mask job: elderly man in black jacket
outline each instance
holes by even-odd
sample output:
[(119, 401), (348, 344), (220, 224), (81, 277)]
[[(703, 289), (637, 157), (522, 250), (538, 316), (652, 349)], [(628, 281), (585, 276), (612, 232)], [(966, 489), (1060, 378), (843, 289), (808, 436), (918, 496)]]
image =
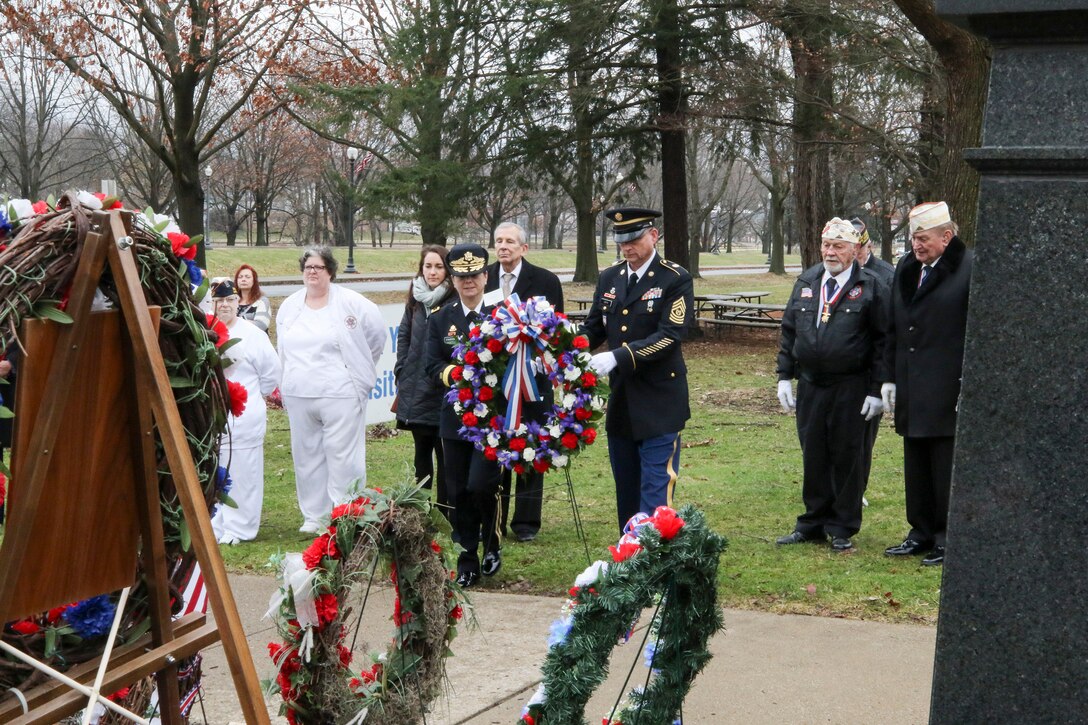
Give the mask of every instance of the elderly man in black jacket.
[[(866, 422), (880, 415), (883, 405), (878, 395), (882, 381), (887, 380), (882, 353), (887, 329), (887, 287), (878, 277), (856, 263), (857, 234), (850, 223), (835, 217), (823, 228), (821, 247), (824, 261), (805, 271), (797, 280), (783, 317), (778, 358), (778, 396), (786, 413), (795, 406), (804, 470), (802, 496), (806, 511), (798, 517), (793, 532), (776, 540), (779, 545), (824, 541), (831, 535), (833, 550), (841, 552), (854, 548), (851, 538), (861, 529)], [(796, 407), (792, 396), (792, 378), (799, 378)]]
[(973, 255), (957, 236), (958, 230), (944, 202), (929, 202), (912, 208), (909, 219), (912, 250), (899, 261), (893, 282), (891, 328), (884, 357), (893, 377), (882, 386), (883, 401), (894, 413), (896, 431), (903, 437), (907, 519), (912, 528), (903, 542), (886, 550), (888, 556), (907, 556), (929, 552), (922, 560), (923, 565), (941, 565), (944, 560), (957, 409), (961, 383), (968, 301)]
[[(545, 297), (559, 313), (564, 311), (563, 290), (558, 276), (549, 270), (532, 264), (524, 257), (529, 248), (524, 229), (516, 223), (504, 222), (497, 226), (494, 233), (497, 261), (489, 266), (485, 300), (486, 304), (497, 304), (516, 293), (522, 302), (532, 297)], [(510, 521), (510, 528), (518, 541), (526, 542), (535, 539), (541, 527), (544, 482), (542, 473), (532, 470), (516, 476), (513, 517)], [(525, 416), (542, 423), (551, 409), (553, 401), (546, 376), (539, 376), (538, 384), (544, 392), (544, 400), (526, 404)], [(504, 470), (501, 492), (500, 528), (505, 536), (509, 514), (512, 472)]]

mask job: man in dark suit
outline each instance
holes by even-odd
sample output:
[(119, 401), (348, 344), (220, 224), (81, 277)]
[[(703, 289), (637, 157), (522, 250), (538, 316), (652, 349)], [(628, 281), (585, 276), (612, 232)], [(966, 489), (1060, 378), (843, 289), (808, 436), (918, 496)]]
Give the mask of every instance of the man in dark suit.
[[(880, 279), (856, 263), (857, 235), (852, 224), (835, 217), (824, 227), (821, 237), (822, 262), (800, 274), (783, 316), (778, 357), (778, 396), (786, 413), (796, 407), (796, 419), (804, 470), (802, 494), (805, 511), (797, 519), (793, 532), (776, 540), (779, 545), (825, 541), (832, 536), (831, 549), (840, 553), (854, 548), (851, 538), (861, 529), (864, 481), (862, 466), (866, 444), (865, 425), (881, 413), (880, 385), (887, 379), (882, 352), (887, 328), (887, 287)], [(792, 378), (799, 378), (796, 406), (792, 394)]]
[[(515, 293), (523, 302), (532, 297), (540, 296), (547, 299), (558, 312), (563, 312), (563, 293), (560, 281), (553, 272), (530, 263), (524, 256), (528, 249), (524, 228), (515, 223), (505, 222), (496, 227), (494, 235), (497, 261), (488, 267), (486, 303), (497, 303)], [(509, 526), (518, 541), (526, 542), (535, 539), (541, 527), (543, 490), (543, 474), (533, 470), (516, 476), (514, 513)], [(538, 389), (545, 393), (541, 402), (526, 404), (524, 413), (525, 419), (543, 422), (552, 406), (549, 383), (544, 375), (538, 378)], [(500, 528), (505, 536), (509, 512), (512, 473), (504, 469), (502, 483)]]
[(621, 531), (630, 517), (641, 511), (652, 514), (657, 506), (670, 505), (679, 468), (680, 434), (690, 416), (685, 362), (681, 350), (681, 341), (693, 310), (693, 281), (686, 269), (657, 255), (655, 247), (659, 234), (653, 223), (661, 212), (638, 207), (607, 210), (624, 261), (601, 272), (584, 329), (592, 349), (605, 342), (607, 349), (593, 356), (593, 367), (601, 374), (610, 374), (611, 393), (606, 418), (609, 452), (616, 487), (618, 523)]
[[(465, 588), (477, 583), (480, 575), (492, 576), (501, 568), (501, 553), (496, 529), (498, 489), (501, 477), (499, 464), (489, 460), (470, 442), (461, 439), (458, 432), (463, 423), (452, 402), (444, 397), (439, 422), (439, 434), (442, 439), (447, 497), (454, 508), (454, 530), (461, 548), (457, 568), (457, 582)], [(425, 363), (427, 377), (439, 382), (443, 390), (451, 387), (457, 365), (451, 363), (459, 335), (466, 336), (471, 327), (490, 316), (491, 307), (482, 304), (487, 276), (487, 251), (478, 244), (459, 244), (450, 249), (445, 263), (459, 297), (429, 316)], [(482, 566), (478, 555), (481, 541), (485, 550)]]
[(881, 387), (885, 405), (894, 412), (896, 432), (903, 436), (907, 520), (912, 528), (903, 542), (884, 551), (888, 556), (906, 556), (929, 552), (922, 560), (923, 565), (941, 565), (944, 560), (956, 421), (964, 352), (968, 301), (973, 255), (957, 236), (958, 230), (944, 202), (928, 202), (912, 208), (909, 218), (912, 251), (906, 254), (897, 265), (892, 288), (892, 313), (885, 361), (893, 377)]

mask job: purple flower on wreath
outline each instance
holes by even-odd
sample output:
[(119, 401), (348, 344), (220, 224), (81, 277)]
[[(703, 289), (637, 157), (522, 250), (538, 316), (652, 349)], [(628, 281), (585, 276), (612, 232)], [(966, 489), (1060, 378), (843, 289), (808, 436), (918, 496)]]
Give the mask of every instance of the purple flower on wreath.
[(222, 466), (217, 467), (216, 482), (217, 490), (222, 494), (228, 494), (232, 487), (233, 483), (228, 470)]
[(182, 260), (186, 265), (189, 279), (194, 288), (199, 287), (203, 281), (203, 275), (198, 265), (192, 260), (183, 258)]
[(115, 607), (108, 595), (100, 595), (77, 603), (66, 609), (63, 615), (68, 624), (72, 626), (76, 633), (84, 639), (93, 639), (107, 634), (111, 628), (115, 612)]
[(5, 238), (13, 231), (13, 225), (11, 224), (7, 215), (4, 211), (0, 210), (0, 239)]
[(657, 646), (657, 640), (650, 640), (646, 645), (643, 653), (645, 665), (648, 668), (653, 668), (654, 657), (655, 657)]

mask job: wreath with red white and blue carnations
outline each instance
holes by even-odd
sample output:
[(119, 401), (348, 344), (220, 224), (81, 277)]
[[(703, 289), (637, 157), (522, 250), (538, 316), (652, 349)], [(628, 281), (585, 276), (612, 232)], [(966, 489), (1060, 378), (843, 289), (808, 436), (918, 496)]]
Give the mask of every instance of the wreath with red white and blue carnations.
[[(515, 293), (494, 309), (489, 318), (469, 329), (468, 339), (461, 338), (453, 353), (452, 386), (446, 397), (463, 423), (459, 434), (492, 460), (520, 475), (531, 467), (540, 473), (568, 467), (572, 458), (594, 442), (610, 388), (590, 366), (589, 341), (570, 320), (543, 297), (534, 297), (522, 302)], [(553, 387), (555, 399), (544, 423), (523, 419), (523, 404), (543, 399), (535, 374), (542, 371)]]

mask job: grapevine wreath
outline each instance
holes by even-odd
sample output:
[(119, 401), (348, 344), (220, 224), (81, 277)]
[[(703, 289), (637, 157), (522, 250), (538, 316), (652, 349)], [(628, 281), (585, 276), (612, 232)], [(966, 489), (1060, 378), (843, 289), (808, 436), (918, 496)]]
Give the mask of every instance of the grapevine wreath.
[[(268, 612), (275, 620), (282, 641), (269, 643), (269, 653), (278, 670), (274, 681), (268, 683), (270, 694), (282, 696), (281, 712), (292, 725), (417, 725), (441, 690), (445, 660), (467, 603), (435, 538), (445, 526), (443, 517), (429, 501), (429, 491), (409, 483), (386, 494), (377, 489), (365, 489), (357, 498), (333, 509), (331, 525), (301, 554), (289, 554), (283, 562), (283, 583)], [(352, 613), (346, 601), (354, 586), (373, 576), (379, 563), (387, 563), (395, 594), (392, 618), (395, 629), (387, 652), (371, 652), (364, 665), (354, 665), (348, 623)]]
[[(446, 397), (462, 420), (461, 435), (489, 458), (520, 475), (531, 466), (540, 473), (568, 467), (572, 457), (594, 442), (608, 395), (608, 386), (590, 367), (589, 340), (543, 297), (534, 297), (522, 302), (515, 294), (494, 309), (490, 318), (471, 328), (468, 337), (455, 347), (450, 390)], [(545, 423), (521, 420), (523, 402), (541, 399), (533, 369), (542, 369), (555, 389), (555, 401)]]
[[(192, 239), (176, 230), (168, 218), (149, 211), (134, 214), (131, 236), (147, 304), (161, 306), (159, 342), (208, 509), (218, 501), (227, 501), (228, 476), (219, 464), (217, 443), (226, 421), (228, 402), (237, 410), (245, 403), (231, 392), (222, 373), (221, 357), (226, 341), (209, 330), (207, 315), (193, 302), (193, 282), (203, 279), (192, 260), (199, 238)], [(17, 331), (22, 320), (35, 317), (70, 322), (65, 308), (81, 250), (91, 225), (93, 210), (121, 207), (118, 201), (83, 192), (66, 194), (59, 202), (14, 200), (0, 206), (0, 354), (18, 360)], [(117, 605), (115, 596), (103, 595), (3, 625), (3, 640), (59, 670), (99, 657)], [(160, 499), (172, 593), (178, 607), (195, 562), (183, 513), (161, 444), (157, 439)], [(119, 631), (119, 644), (136, 638), (149, 629), (147, 594), (142, 575), (138, 571)], [(45, 680), (45, 676), (0, 653), (0, 700), (15, 696), (8, 688), (29, 689)], [(133, 687), (111, 696), (130, 709), (142, 709), (153, 687)], [(107, 266), (98, 290), (117, 309), (121, 308), (116, 287)], [(183, 695), (194, 692), (199, 683), (199, 663), (181, 668), (189, 673), (188, 680), (181, 683)], [(0, 384), (0, 396), (9, 396), (8, 386)], [(9, 417), (11, 411), (4, 407), (0, 415)]]
[(614, 644), (629, 637), (644, 608), (658, 606), (650, 625), (644, 659), (649, 670), (645, 687), (637, 687), (628, 694), (628, 702), (604, 713), (603, 725), (661, 725), (674, 722), (694, 679), (711, 657), (707, 645), (711, 636), (723, 626), (721, 612), (716, 600), (718, 559), (727, 542), (707, 527), (703, 514), (689, 504), (678, 512), (661, 505), (652, 517), (642, 512), (630, 520), (618, 545), (610, 547), (613, 562), (597, 561), (584, 571), (571, 588), (561, 616), (551, 627), (542, 683), (523, 712), (519, 725), (583, 725), (584, 707), (594, 691), (605, 680), (609, 656)]

